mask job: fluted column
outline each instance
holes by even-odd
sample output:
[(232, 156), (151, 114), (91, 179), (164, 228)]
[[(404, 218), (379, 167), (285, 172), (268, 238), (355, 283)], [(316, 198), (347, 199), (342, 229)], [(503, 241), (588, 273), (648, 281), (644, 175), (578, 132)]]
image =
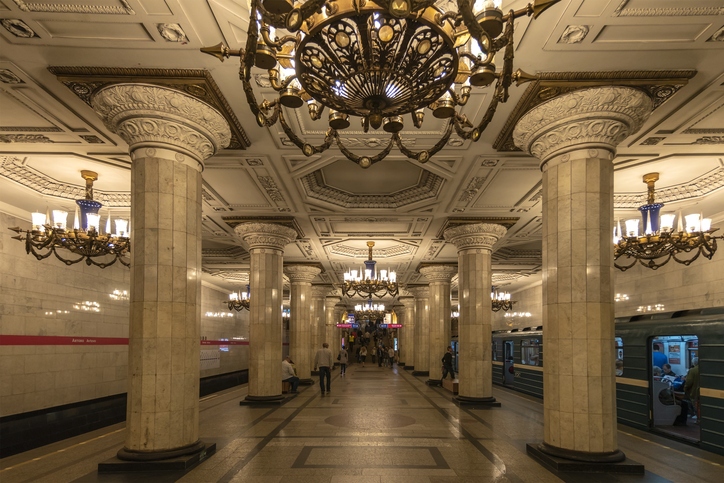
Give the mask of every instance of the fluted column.
[[(242, 404), (255, 404), (278, 403), (284, 400), (281, 391), (282, 331), (283, 258), (284, 247), (296, 238), (296, 233), (293, 229), (280, 225), (265, 223), (243, 223), (235, 226), (235, 232), (248, 246), (251, 257), (250, 264), (250, 303), (249, 326), (249, 373), (248, 394)], [(291, 317), (295, 317), (292, 309)]]
[(102, 89), (93, 96), (92, 105), (107, 127), (128, 143), (131, 157), (131, 224), (132, 230), (130, 319), (126, 440), (117, 457), (124, 460), (157, 460), (203, 451), (205, 445), (199, 441), (199, 364), (201, 268), (201, 176), (204, 160), (229, 143), (230, 129), (221, 114), (203, 102), (173, 89), (141, 84), (116, 84)]
[(613, 161), (617, 145), (640, 128), (651, 112), (652, 102), (643, 91), (626, 87), (604, 87), (574, 91), (540, 104), (521, 118), (514, 132), (515, 144), (540, 159), (543, 185), (543, 318), (545, 349), (544, 372), (544, 442), (536, 446), (529, 445), (529, 451), (582, 461), (599, 462), (621, 461), (626, 458), (617, 446), (613, 290), (613, 249), (611, 239), (613, 228)]
[(451, 310), (450, 299), (450, 281), (457, 272), (457, 267), (442, 265), (425, 266), (419, 270), (429, 283), (429, 374), (428, 385), (439, 385), (442, 377), (441, 360), (450, 344), (450, 314)]
[(491, 266), (491, 257), (493, 245), (508, 231), (502, 225), (481, 223), (464, 225), (445, 230), (444, 235), (445, 239), (456, 246), (458, 253), (458, 296), (459, 302), (458, 345), (458, 396), (453, 399), (457, 404), (466, 404), (499, 406), (492, 394), (492, 327), (491, 286), (492, 275)]
[[(331, 320), (327, 318), (326, 325), (325, 340), (330, 344), (330, 348), (334, 351), (339, 349), (341, 339), (337, 339), (337, 335), (339, 331), (337, 324), (340, 320), (344, 307), (339, 305), (335, 305)], [(341, 299), (341, 297), (336, 300), (335, 304), (338, 304)], [(326, 303), (330, 303), (330, 297), (327, 297)]]
[[(311, 330), (310, 343), (308, 347), (312, 364), (316, 352), (322, 345), (324, 337), (326, 314), (325, 298), (329, 291), (328, 287), (324, 286), (312, 286), (312, 292), (313, 304), (311, 318)], [(311, 375), (318, 375), (318, 371), (313, 371)]]
[(402, 346), (404, 353), (404, 370), (414, 370), (414, 361), (416, 350), (415, 341), (415, 333), (416, 321), (415, 306), (416, 304), (414, 296), (403, 296), (398, 299), (404, 306), (404, 324), (401, 330), (402, 335)]
[(416, 376), (428, 376), (430, 363), (429, 352), (429, 289), (426, 285), (425, 287), (417, 287), (410, 290), (415, 296), (416, 305), (415, 312), (416, 316), (415, 333), (415, 347), (414, 364), (415, 368), (412, 374)]
[(335, 350), (339, 344), (334, 340), (335, 336), (334, 330), (337, 328), (336, 325), (340, 318), (341, 314), (340, 309), (337, 305), (341, 300), (341, 296), (330, 295), (325, 296), (325, 311), (324, 324), (321, 331), (322, 340), (317, 348), (321, 347), (321, 342), (326, 342), (330, 344), (330, 349)]
[(301, 384), (311, 384), (311, 366), (313, 362), (310, 348), (312, 344), (311, 331), (314, 319), (314, 301), (311, 282), (321, 271), (320, 267), (305, 265), (286, 265), (283, 271), (291, 281), (290, 298), (289, 354), (295, 366)]

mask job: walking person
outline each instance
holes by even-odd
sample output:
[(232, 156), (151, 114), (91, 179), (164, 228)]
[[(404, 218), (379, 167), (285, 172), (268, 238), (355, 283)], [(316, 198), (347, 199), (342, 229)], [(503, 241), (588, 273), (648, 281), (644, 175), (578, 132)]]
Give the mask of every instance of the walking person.
[(365, 363), (367, 355), (367, 348), (366, 346), (362, 346), (359, 353), (360, 360), (362, 367), (365, 367)]
[(452, 361), (453, 356), (452, 351), (452, 347), (448, 346), (447, 350), (442, 359), (443, 369), (442, 373), (441, 384), (447, 375), (450, 374), (451, 379), (453, 380), (455, 379), (455, 375), (453, 366)]
[[(332, 353), (327, 342), (324, 342), (322, 347), (316, 352), (314, 360), (314, 368), (319, 370), (320, 384), (321, 392), (322, 396), (330, 392), (331, 378), (331, 369), (333, 366), (333, 358)], [(325, 376), (326, 378), (326, 391), (325, 388)]]
[(342, 347), (338, 355), (337, 359), (340, 363), (340, 374), (343, 378), (344, 377), (346, 373), (346, 368), (349, 358), (348, 353), (344, 347)]
[(393, 368), (394, 366), (395, 355), (395, 351), (393, 347), (391, 345), (388, 352), (388, 353), (390, 365), (390, 368)]

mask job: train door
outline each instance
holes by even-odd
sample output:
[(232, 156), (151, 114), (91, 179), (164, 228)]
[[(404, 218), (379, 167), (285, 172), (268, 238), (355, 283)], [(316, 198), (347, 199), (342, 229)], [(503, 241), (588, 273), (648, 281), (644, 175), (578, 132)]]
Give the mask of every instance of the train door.
[(685, 382), (687, 377), (693, 378), (698, 376), (698, 369), (691, 372), (698, 363), (698, 359), (695, 355), (694, 348), (698, 349), (698, 337), (694, 335), (668, 335), (654, 337), (648, 342), (651, 365), (650, 393), (651, 397), (651, 424), (654, 429), (681, 437), (696, 442), (700, 441), (700, 431), (698, 421), (698, 411), (697, 402), (689, 397), (685, 391)]
[(514, 341), (510, 340), (504, 342), (504, 356), (503, 385), (514, 385)]

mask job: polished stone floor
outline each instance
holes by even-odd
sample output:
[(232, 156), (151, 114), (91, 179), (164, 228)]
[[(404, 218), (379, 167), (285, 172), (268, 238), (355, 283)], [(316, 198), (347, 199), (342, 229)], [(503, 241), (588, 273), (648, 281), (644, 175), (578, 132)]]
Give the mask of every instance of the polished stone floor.
[(542, 440), (542, 401), (496, 387), (494, 394), (503, 407), (488, 409), (461, 409), (452, 403), (450, 393), (442, 388), (425, 386), (423, 378), (415, 378), (408, 372), (368, 365), (364, 368), (352, 365), (344, 378), (334, 373), (330, 395), (321, 396), (318, 385), (300, 388), (300, 394), (279, 408), (254, 408), (238, 405), (246, 394), (246, 386), (202, 398), (201, 406), (201, 438), (217, 443), (217, 453), (186, 474), (153, 473), (99, 475), (96, 470), (98, 463), (112, 457), (123, 444), (125, 425), (117, 425), (18, 455), (0, 460), (0, 482), (178, 482), (335, 483), (552, 482), (720, 482), (724, 458), (688, 445), (619, 425), (619, 445), (628, 457), (646, 465), (646, 474), (642, 476), (618, 476), (587, 474), (553, 474), (526, 455), (525, 444)]

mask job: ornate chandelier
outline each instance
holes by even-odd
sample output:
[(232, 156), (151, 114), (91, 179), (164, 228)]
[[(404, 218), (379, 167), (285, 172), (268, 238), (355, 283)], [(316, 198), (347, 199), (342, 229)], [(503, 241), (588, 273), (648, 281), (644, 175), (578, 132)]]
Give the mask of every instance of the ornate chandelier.
[[(660, 210), (665, 204), (655, 202), (655, 183), (659, 178), (659, 173), (650, 173), (643, 176), (643, 182), (647, 184), (648, 190), (647, 204), (638, 208), (642, 215), (643, 225), (643, 235), (639, 234), (639, 219), (630, 219), (625, 221), (625, 234), (621, 231), (620, 221), (614, 229), (614, 266), (623, 272), (633, 266), (638, 262), (645, 267), (655, 270), (672, 260), (687, 266), (702, 255), (708, 259), (712, 258), (717, 248), (717, 238), (724, 238), (711, 235), (718, 229), (711, 229), (711, 219), (702, 219), (699, 213), (683, 216), (679, 213), (677, 230), (674, 230), (674, 222), (678, 215), (670, 213), (659, 216)], [(617, 263), (622, 257), (626, 257), (621, 263)]]
[(229, 310), (233, 309), (237, 311), (241, 311), (242, 309), (249, 310), (250, 306), (250, 288), (248, 284), (246, 287), (246, 292), (233, 292), (229, 295), (229, 299), (226, 303)]
[(354, 314), (356, 320), (374, 320), (383, 319), (386, 313), (385, 310), (385, 306), (382, 304), (373, 304), (371, 298), (366, 305), (359, 304), (355, 305), (355, 310)]
[(375, 269), (376, 263), (372, 258), (372, 251), (375, 243), (372, 241), (367, 242), (368, 250), (368, 260), (364, 261), (365, 266), (365, 270), (350, 270), (344, 274), (344, 281), (341, 289), (343, 295), (349, 297), (358, 296), (369, 299), (373, 297), (381, 298), (387, 295), (394, 297), (398, 294), (399, 288), (396, 279), (396, 272), (392, 271), (388, 274), (388, 270), (380, 270), (378, 274)]
[(130, 237), (128, 220), (117, 218), (115, 222), (116, 233), (111, 235), (111, 217), (109, 213), (106, 223), (105, 231), (101, 231), (100, 226), (101, 216), (98, 212), (102, 206), (100, 202), (93, 200), (93, 182), (99, 178), (96, 172), (82, 170), (81, 175), (85, 182), (85, 199), (77, 200), (73, 229), (67, 229), (67, 212), (62, 210), (53, 210), (53, 218), (51, 224), (50, 215), (37, 212), (32, 213), (32, 227), (23, 234), (23, 230), (18, 227), (8, 228), (18, 234), (13, 239), (25, 242), (26, 252), (41, 260), (53, 255), (68, 266), (84, 260), (86, 264), (106, 268), (118, 261), (126, 267), (130, 267)]
[[(504, 14), (498, 6), (500, 0), (323, 0), (252, 0), (246, 49), (232, 50), (222, 44), (200, 50), (221, 59), (239, 55), (241, 61), (240, 76), (248, 103), (260, 127), (269, 127), (279, 122), (288, 138), (307, 156), (323, 152), (335, 142), (343, 154), (364, 169), (387, 157), (394, 145), (407, 157), (424, 163), (445, 146), (453, 131), (462, 139), (477, 141), (492, 119), (499, 103), (506, 102), (511, 81), (524, 81), (526, 77), (521, 71), (513, 72), (514, 19), (526, 15), (536, 17), (560, 0), (536, 0), (522, 9)], [(392, 135), (385, 148), (373, 157), (355, 155), (345, 146), (338, 132), (350, 126), (349, 116), (360, 117), (364, 132), (381, 128)], [(410, 113), (413, 126), (420, 129), (426, 109), (430, 109), (434, 117), (448, 121), (441, 139), (431, 149), (414, 152), (404, 145), (400, 132), (404, 126), (403, 116)], [(328, 128), (323, 142), (315, 146), (300, 138), (286, 121), (283, 107), (297, 110), (306, 104), (312, 121), (321, 119), (325, 107), (329, 109)], [(457, 109), (467, 103), (472, 87), (486, 87), (494, 82), (496, 86), (485, 114), (477, 126)], [(252, 67), (268, 70), (270, 84), (277, 94), (276, 99), (258, 102), (252, 88)], [(504, 53), (502, 69), (498, 71), (493, 61), (501, 49)]]
[(507, 311), (511, 310), (515, 301), (512, 301), (510, 293), (504, 292), (498, 292), (494, 288), (491, 294), (492, 305), (492, 309), (495, 313), (501, 310)]

